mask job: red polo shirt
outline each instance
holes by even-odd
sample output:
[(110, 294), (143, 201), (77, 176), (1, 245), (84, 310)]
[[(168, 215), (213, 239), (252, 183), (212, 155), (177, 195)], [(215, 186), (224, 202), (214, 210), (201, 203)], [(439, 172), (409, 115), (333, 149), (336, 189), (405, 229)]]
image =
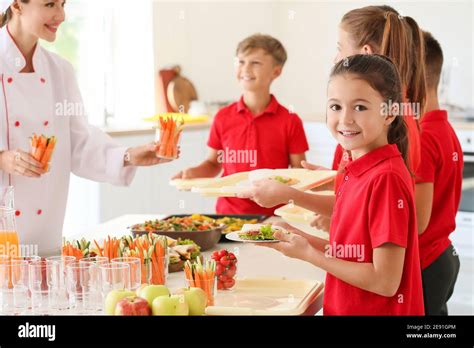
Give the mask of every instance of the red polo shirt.
[(399, 288), (394, 297), (385, 297), (353, 286), (328, 273), (326, 279), (324, 302), (324, 315), (424, 315), (422, 286), (415, 207), (411, 177), (396, 146), (392, 144), (383, 146), (347, 164), (344, 171), (343, 180), (337, 192), (330, 230), (330, 245), (336, 252), (335, 257), (349, 261), (372, 263), (374, 249), (386, 243), (392, 243), (405, 248), (405, 256), (401, 281)]
[(427, 267), (441, 255), (451, 243), (449, 236), (455, 229), (455, 217), (460, 204), (463, 166), (463, 152), (457, 137), (447, 118), (447, 112), (443, 110), (435, 110), (425, 114), (421, 121), (421, 162), (416, 174), (416, 183), (433, 183), (433, 201), (430, 221), (424, 233), (419, 236), (421, 265), (423, 270)]
[[(279, 103), (272, 94), (270, 102), (266, 108), (261, 114), (254, 116), (245, 104), (242, 96), (239, 101), (222, 108), (215, 116), (211, 129), (208, 141), (208, 146), (222, 153), (223, 176), (245, 171), (267, 168), (271, 169), (288, 168), (290, 164), (289, 154), (300, 154), (306, 152), (309, 148), (301, 119), (295, 113), (291, 113)], [(275, 208), (262, 208), (254, 202), (248, 199), (226, 198), (217, 199), (216, 212), (220, 214), (256, 214), (273, 215)]]
[[(408, 161), (410, 169), (413, 173), (415, 172), (420, 163), (420, 138), (418, 126), (416, 121), (413, 116), (403, 116), (406, 124), (409, 142), (408, 157)], [(345, 159), (343, 156), (344, 151), (341, 145), (338, 144), (335, 151), (333, 159), (332, 170), (339, 170), (340, 167), (343, 168), (351, 158)], [(342, 179), (340, 173), (337, 173), (335, 180), (335, 187), (336, 191)]]

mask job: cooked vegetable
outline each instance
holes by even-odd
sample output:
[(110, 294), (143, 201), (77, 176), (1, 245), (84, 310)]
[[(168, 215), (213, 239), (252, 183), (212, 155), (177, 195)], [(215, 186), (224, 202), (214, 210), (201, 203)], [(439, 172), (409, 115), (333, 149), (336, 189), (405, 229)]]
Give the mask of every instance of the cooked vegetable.
[(215, 220), (205, 216), (196, 214), (191, 216), (181, 217), (172, 217), (165, 220), (152, 220), (146, 221), (141, 224), (136, 224), (130, 227), (132, 230), (137, 231), (157, 232), (162, 231), (204, 231), (214, 229), (221, 227)]
[(246, 224), (253, 224), (257, 223), (257, 219), (243, 219), (232, 217), (224, 217), (216, 220), (217, 223), (226, 225), (226, 229), (222, 232), (227, 233), (228, 233), (236, 231), (240, 231), (243, 225)]

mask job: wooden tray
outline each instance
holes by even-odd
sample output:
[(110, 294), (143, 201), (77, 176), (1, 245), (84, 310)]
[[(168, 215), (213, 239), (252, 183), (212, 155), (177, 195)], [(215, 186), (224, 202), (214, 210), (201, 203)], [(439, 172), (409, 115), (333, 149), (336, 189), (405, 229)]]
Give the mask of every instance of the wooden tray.
[(304, 169), (260, 169), (254, 171), (238, 173), (224, 177), (211, 179), (196, 179), (175, 181), (170, 182), (179, 189), (189, 189), (193, 192), (199, 193), (205, 196), (220, 197), (234, 197), (251, 186), (252, 181), (257, 180), (276, 175), (294, 178), (299, 180), (299, 183), (291, 186), (295, 188), (304, 191), (323, 185), (333, 180), (337, 171), (321, 170), (316, 171)]
[(302, 315), (307, 309), (322, 293), (324, 287), (322, 282), (314, 280), (292, 280), (284, 278), (244, 278), (242, 279), (237, 279), (235, 287), (232, 291), (217, 291), (215, 298), (215, 305), (206, 308), (206, 315)]

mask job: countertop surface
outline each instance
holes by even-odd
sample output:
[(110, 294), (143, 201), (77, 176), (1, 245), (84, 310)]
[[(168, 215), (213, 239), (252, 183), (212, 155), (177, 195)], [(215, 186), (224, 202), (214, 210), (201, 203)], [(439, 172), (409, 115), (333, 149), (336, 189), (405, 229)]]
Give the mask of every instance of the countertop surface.
[[(217, 244), (214, 248), (203, 252), (204, 257), (208, 259), (213, 251), (225, 248), (234, 252), (238, 259), (238, 267), (237, 276), (250, 278), (255, 277), (285, 278), (290, 279), (313, 280), (317, 280), (324, 283), (326, 274), (323, 270), (308, 263), (297, 259), (291, 259), (272, 249), (257, 246), (250, 243), (242, 243), (228, 242)], [(68, 239), (79, 239), (83, 237), (90, 240), (94, 239), (99, 240), (109, 236), (121, 237), (131, 232), (126, 227), (148, 220), (164, 218), (166, 215), (151, 215), (131, 214), (121, 216), (96, 226), (89, 231), (83, 234), (69, 237)], [(167, 280), (167, 285), (171, 290), (186, 286), (184, 276), (184, 272), (178, 272), (174, 273), (170, 273)], [(322, 298), (321, 298), (315, 311), (316, 312), (322, 308)], [(266, 221), (278, 221), (279, 217), (273, 217)]]
[[(108, 126), (100, 127), (103, 131), (112, 136), (127, 136), (134, 135), (153, 134), (155, 131), (152, 125), (148, 124), (141, 123), (136, 126)], [(449, 120), (455, 130), (463, 130), (474, 131), (474, 122), (469, 122), (463, 121), (457, 120)], [(212, 119), (206, 122), (196, 123), (192, 123), (184, 125), (184, 131), (192, 131), (205, 129), (209, 129), (212, 124)], [(315, 114), (313, 115), (309, 115), (301, 116), (302, 122), (314, 122), (325, 123), (325, 115), (319, 114)]]

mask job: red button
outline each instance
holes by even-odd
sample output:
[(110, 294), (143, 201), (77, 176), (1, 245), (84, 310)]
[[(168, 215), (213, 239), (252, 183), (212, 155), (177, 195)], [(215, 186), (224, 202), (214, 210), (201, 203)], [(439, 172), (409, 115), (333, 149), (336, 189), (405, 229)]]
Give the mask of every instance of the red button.
[(44, 78), (42, 78), (40, 79), (41, 83), (45, 83), (46, 82)]
[(20, 122), (18, 121), (16, 121), (14, 125), (16, 126), (14, 127), (19, 127), (20, 126)]
[(42, 210), (40, 208), (37, 212), (38, 215), (41, 215), (42, 214)]
[(49, 121), (45, 121), (44, 124), (44, 126), (47, 126), (49, 123)]
[(10, 76), (7, 80), (8, 83), (12, 83), (13, 80)]
[(16, 216), (20, 216), (21, 214), (21, 213), (18, 209), (15, 213)]

